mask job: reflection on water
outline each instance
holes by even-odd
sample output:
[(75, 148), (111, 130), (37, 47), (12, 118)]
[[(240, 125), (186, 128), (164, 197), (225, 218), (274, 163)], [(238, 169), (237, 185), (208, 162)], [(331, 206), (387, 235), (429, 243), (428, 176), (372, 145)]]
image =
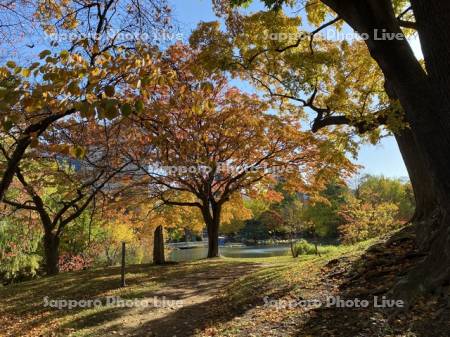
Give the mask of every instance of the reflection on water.
[[(269, 245), (265, 246), (261, 245), (261, 246), (230, 247), (219, 247), (220, 255), (226, 257), (242, 258), (249, 257), (247, 258), (263, 257), (282, 256), (290, 254), (289, 245)], [(177, 262), (190, 261), (207, 258), (207, 246), (204, 247), (197, 247), (189, 249), (173, 249), (169, 255), (169, 260)]]

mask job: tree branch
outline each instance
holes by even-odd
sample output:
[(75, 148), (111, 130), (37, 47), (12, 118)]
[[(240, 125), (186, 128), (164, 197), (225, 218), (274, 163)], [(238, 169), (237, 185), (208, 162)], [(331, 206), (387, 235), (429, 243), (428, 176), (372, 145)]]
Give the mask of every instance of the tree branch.
[(6, 191), (9, 187), (13, 179), (15, 173), (26, 151), (30, 145), (32, 140), (33, 136), (38, 137), (53, 123), (58, 120), (64, 117), (76, 112), (76, 109), (69, 109), (63, 113), (57, 114), (53, 114), (34, 124), (32, 124), (26, 128), (17, 142), (14, 150), (7, 163), (7, 166), (3, 174), (2, 179), (0, 183), (0, 203), (4, 197)]

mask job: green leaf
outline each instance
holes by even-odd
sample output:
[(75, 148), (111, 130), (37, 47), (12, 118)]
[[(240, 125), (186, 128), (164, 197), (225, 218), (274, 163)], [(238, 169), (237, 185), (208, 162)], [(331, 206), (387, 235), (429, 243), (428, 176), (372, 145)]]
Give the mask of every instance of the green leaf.
[(16, 68), (17, 65), (16, 64), (14, 61), (9, 61), (5, 64), (10, 68)]
[(145, 107), (143, 102), (142, 100), (138, 100), (135, 102), (135, 106), (136, 112), (138, 112), (139, 113), (143, 111)]
[(42, 59), (43, 59), (49, 55), (51, 55), (51, 51), (49, 50), (44, 50), (39, 54), (39, 58)]
[(4, 87), (0, 87), (0, 98), (4, 98), (7, 94), (8, 93), (8, 89)]
[(132, 111), (132, 108), (130, 104), (126, 103), (122, 105), (121, 108), (122, 115), (126, 117), (130, 115), (131, 115)]
[(3, 123), (3, 127), (6, 132), (10, 131), (14, 125), (14, 123), (10, 120), (8, 120)]
[(68, 58), (70, 54), (69, 53), (67, 50), (64, 50), (60, 52), (60, 56), (64, 59)]

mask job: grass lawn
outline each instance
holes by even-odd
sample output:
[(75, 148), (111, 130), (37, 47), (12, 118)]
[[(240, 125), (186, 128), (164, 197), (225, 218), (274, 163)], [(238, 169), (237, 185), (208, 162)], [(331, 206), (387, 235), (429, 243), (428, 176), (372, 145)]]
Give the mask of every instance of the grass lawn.
[[(296, 259), (289, 256), (262, 258), (222, 258), (185, 263), (171, 264), (165, 266), (141, 265), (129, 266), (127, 270), (127, 287), (120, 289), (120, 268), (99, 268), (86, 271), (65, 273), (51, 277), (0, 288), (0, 336), (214, 336), (323, 336), (319, 334), (308, 334), (307, 328), (313, 313), (304, 308), (289, 308), (282, 310), (263, 304), (268, 300), (315, 299), (337, 292), (339, 283), (331, 277), (329, 265), (338, 260), (341, 267), (355, 268), (361, 256), (374, 241), (369, 241), (357, 245), (328, 249), (326, 254), (319, 257), (314, 255), (302, 256)], [(108, 296), (117, 296), (123, 299), (145, 299), (154, 304), (147, 307), (111, 307), (105, 306), (61, 310), (44, 306), (44, 299), (47, 295), (49, 299), (104, 299)], [(180, 307), (159, 307), (154, 300), (165, 298), (169, 301), (183, 301)]]

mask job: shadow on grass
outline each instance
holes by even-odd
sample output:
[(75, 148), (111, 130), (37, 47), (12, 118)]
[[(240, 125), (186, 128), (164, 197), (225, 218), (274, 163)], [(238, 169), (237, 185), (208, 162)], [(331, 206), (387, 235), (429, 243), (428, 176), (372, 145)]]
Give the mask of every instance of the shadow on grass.
[[(198, 290), (194, 287), (193, 297), (197, 293), (208, 296), (196, 303), (190, 304), (186, 303), (180, 308), (168, 311), (161, 315), (152, 315), (153, 308), (144, 309), (137, 313), (138, 324), (132, 327), (115, 322), (105, 327), (98, 324), (98, 328), (90, 336), (104, 335), (108, 336), (115, 333), (127, 336), (156, 336), (161, 337), (178, 336), (190, 336), (209, 327), (213, 327), (220, 323), (226, 322), (244, 314), (248, 310), (262, 303), (262, 297), (270, 294), (271, 298), (281, 298), (291, 290), (289, 287), (273, 287), (273, 283), (276, 282), (279, 272), (285, 270), (287, 266), (266, 268), (262, 270), (258, 270), (256, 265), (252, 264), (235, 265), (220, 269), (222, 276), (215, 274), (209, 270), (205, 272), (194, 273), (169, 284), (182, 287), (187, 283), (196, 284), (192, 279), (198, 281)], [(90, 321), (101, 322), (103, 315), (99, 313), (95, 313), (80, 320), (71, 323), (70, 327), (87, 327)], [(148, 292), (138, 293), (134, 292), (133, 297), (149, 297), (154, 296), (155, 292)], [(201, 282), (206, 278), (212, 283), (207, 287)], [(163, 289), (156, 293), (165, 294)], [(220, 294), (216, 294), (218, 289), (222, 290)], [(181, 299), (189, 297), (177, 296)], [(116, 313), (111, 313), (117, 317)]]
[[(87, 330), (97, 334), (105, 325), (107, 331), (122, 326), (118, 321), (129, 315), (145, 315), (144, 324), (151, 324), (154, 309), (150, 308), (137, 312), (131, 308), (104, 307), (96, 308), (78, 308), (70, 310), (60, 310), (44, 306), (44, 298), (55, 299), (103, 299), (107, 296), (113, 296), (125, 299), (160, 297), (164, 296), (171, 300), (188, 300), (193, 297), (199, 297), (202, 302), (190, 304), (178, 311), (165, 313), (169, 320), (174, 317), (171, 324), (175, 324), (177, 316), (190, 318), (192, 329), (197, 325), (194, 321), (203, 319), (201, 314), (209, 312), (209, 307), (214, 304), (218, 309), (222, 308), (222, 303), (214, 299), (218, 292), (237, 279), (257, 269), (260, 265), (253, 263), (233, 262), (219, 259), (189, 263), (172, 264), (164, 266), (142, 265), (128, 266), (127, 271), (127, 288), (120, 288), (120, 267), (100, 268), (78, 272), (71, 272), (6, 287), (0, 290), (0, 333), (9, 336), (23, 336), (35, 329), (44, 335), (57, 331), (57, 335), (66, 336), (68, 331)], [(158, 331), (166, 329), (162, 319), (155, 322), (155, 326), (163, 326)]]

